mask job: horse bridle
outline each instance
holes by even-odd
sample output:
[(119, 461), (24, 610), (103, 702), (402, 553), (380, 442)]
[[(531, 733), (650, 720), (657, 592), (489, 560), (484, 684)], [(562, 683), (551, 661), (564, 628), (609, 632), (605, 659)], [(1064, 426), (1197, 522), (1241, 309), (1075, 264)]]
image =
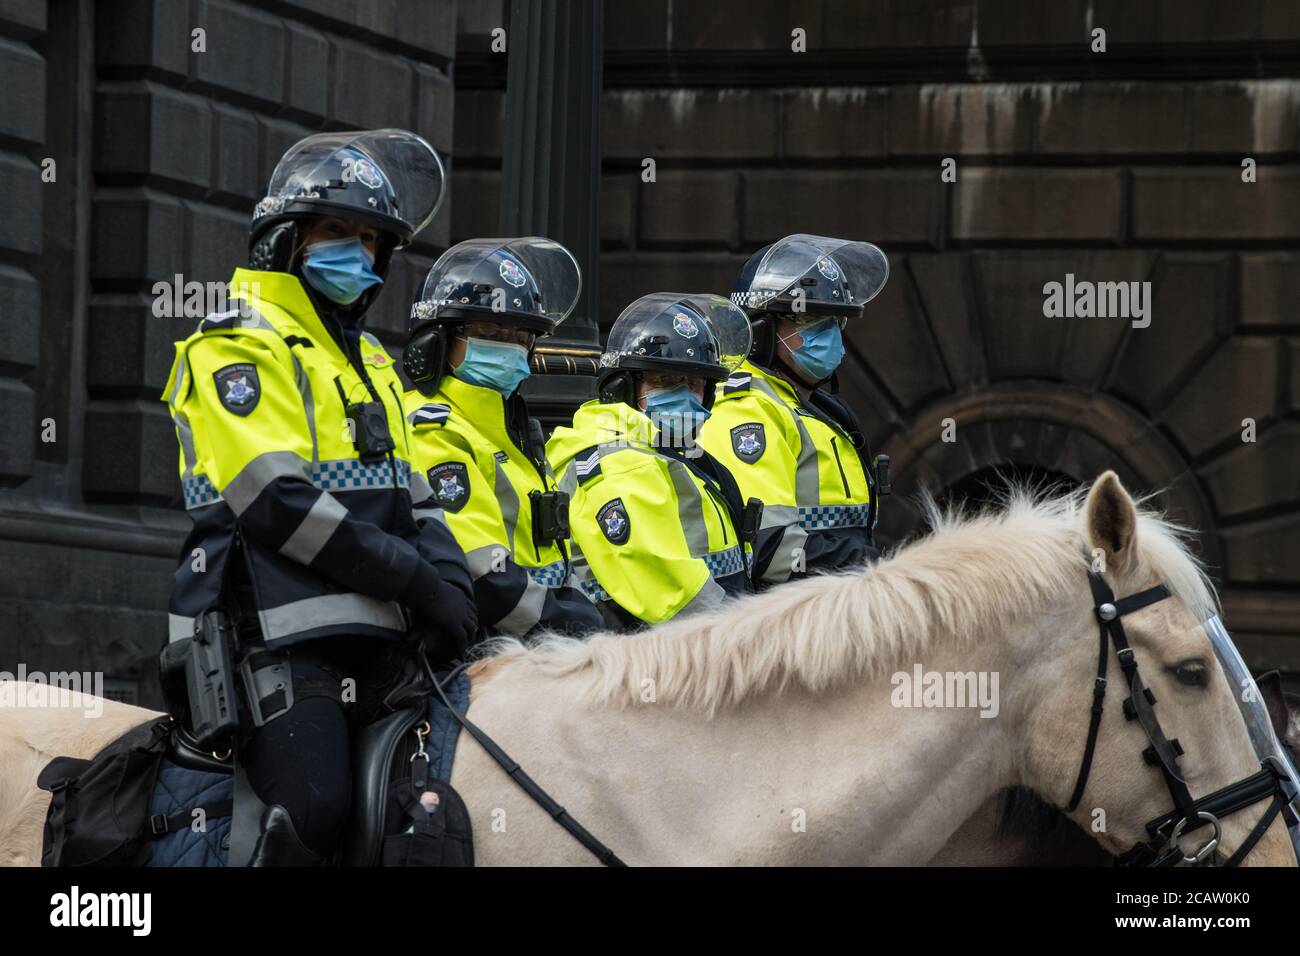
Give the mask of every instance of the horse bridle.
[[(1285, 810), (1288, 824), (1295, 823), (1283, 781), (1289, 779), (1275, 756), (1264, 759), (1260, 772), (1198, 799), (1192, 797), (1177, 761), (1185, 752), (1177, 739), (1167, 739), (1154, 712), (1156, 697), (1140, 680), (1138, 665), (1123, 628), (1122, 617), (1170, 597), (1170, 590), (1162, 584), (1118, 600), (1101, 575), (1089, 570), (1089, 580), (1100, 630), (1098, 668), (1094, 686), (1089, 730), (1083, 759), (1067, 812), (1073, 812), (1080, 804), (1092, 765), (1103, 711), (1111, 644), (1131, 693), (1122, 706), (1127, 720), (1138, 720), (1151, 745), (1142, 753), (1146, 763), (1160, 770), (1176, 809), (1145, 824), (1149, 839), (1139, 842), (1116, 859), (1119, 865), (1156, 867), (1207, 863), (1218, 846), (1221, 834), (1219, 819), (1271, 797), (1271, 804), (1244, 842), (1222, 865), (1237, 866), (1255, 846), (1278, 815)], [(1178, 845), (1179, 837), (1209, 824), (1214, 833), (1193, 855), (1186, 855)]]

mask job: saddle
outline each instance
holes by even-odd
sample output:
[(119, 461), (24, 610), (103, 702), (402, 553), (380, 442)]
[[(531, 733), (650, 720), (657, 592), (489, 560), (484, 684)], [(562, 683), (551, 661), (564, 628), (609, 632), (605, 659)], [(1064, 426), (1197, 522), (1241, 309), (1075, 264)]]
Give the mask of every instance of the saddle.
[[(251, 855), (263, 807), (238, 766), (200, 749), (179, 723), (169, 716), (157, 718), (130, 730), (92, 758), (55, 757), (42, 771), (36, 783), (52, 794), (44, 832), (42, 866), (241, 866)], [(350, 821), (331, 864), (346, 866), (473, 866), (472, 834), (467, 808), (449, 783), (460, 724), (438, 695), (425, 693), (362, 728), (353, 739), (353, 807)], [(469, 680), (463, 673), (454, 673), (442, 687), (448, 702), (463, 714), (468, 706)]]

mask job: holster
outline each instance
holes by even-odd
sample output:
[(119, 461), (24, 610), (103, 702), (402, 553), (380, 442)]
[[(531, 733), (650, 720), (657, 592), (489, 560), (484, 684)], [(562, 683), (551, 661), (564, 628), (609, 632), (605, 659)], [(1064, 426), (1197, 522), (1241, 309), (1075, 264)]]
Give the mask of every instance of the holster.
[(237, 647), (235, 628), (229, 614), (223, 608), (215, 607), (206, 611), (196, 620), (195, 633), (189, 642), (184, 664), (185, 682), (188, 697), (190, 730), (193, 738), (202, 748), (211, 749), (221, 745), (238, 726), (238, 705), (234, 680), (233, 655)]

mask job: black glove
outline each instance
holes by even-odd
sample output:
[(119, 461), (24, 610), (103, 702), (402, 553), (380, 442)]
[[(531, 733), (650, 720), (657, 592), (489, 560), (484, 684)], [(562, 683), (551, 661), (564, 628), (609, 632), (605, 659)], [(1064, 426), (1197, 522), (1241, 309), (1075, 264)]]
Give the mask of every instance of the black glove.
[(440, 581), (430, 598), (414, 608), (418, 626), (412, 630), (412, 636), (424, 644), (431, 662), (447, 662), (464, 657), (474, 640), (478, 630), (478, 616), (475, 601), (458, 588)]

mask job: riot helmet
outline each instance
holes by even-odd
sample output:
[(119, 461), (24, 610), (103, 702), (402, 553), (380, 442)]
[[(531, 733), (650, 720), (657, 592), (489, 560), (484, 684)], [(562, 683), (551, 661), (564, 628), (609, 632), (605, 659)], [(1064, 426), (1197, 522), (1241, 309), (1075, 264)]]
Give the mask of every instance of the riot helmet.
[(563, 245), (543, 237), (470, 239), (447, 250), (432, 266), (423, 284), (420, 296), (411, 307), (408, 343), (403, 356), (404, 370), (415, 385), (434, 390), (448, 370), (450, 339), (476, 327), (492, 326), (501, 330), (505, 339), (525, 344), (530, 352), (536, 337), (551, 334), (574, 310), (581, 290), (581, 271), (575, 259)]
[[(598, 393), (604, 403), (622, 402), (637, 408), (637, 380), (641, 375), (658, 373), (705, 379), (707, 383), (722, 380), (743, 361), (750, 348), (750, 324), (744, 312), (722, 296), (705, 294), (656, 293), (639, 298), (623, 310), (610, 329), (598, 372)], [(704, 409), (711, 409), (715, 390), (706, 386), (703, 398)]]
[[(376, 229), (381, 237), (365, 266), (370, 282), (352, 299), (328, 295), (320, 282), (304, 281), (304, 287), (318, 311), (356, 322), (377, 295), (395, 250), (409, 243), (434, 217), (445, 192), (445, 175), (440, 157), (428, 142), (412, 132), (395, 129), (314, 134), (298, 142), (286, 152), (274, 169), (265, 194), (255, 207), (250, 228), (250, 267), (257, 270), (288, 272), (308, 281), (302, 270), (307, 221), (332, 218)], [(340, 268), (338, 264), (326, 262), (321, 271)]]
[(776, 323), (784, 317), (799, 325), (836, 323), (841, 327), (862, 315), (864, 306), (882, 290), (889, 276), (888, 259), (882, 250), (870, 243), (796, 233), (759, 250), (744, 263), (733, 288), (731, 300), (748, 314), (754, 325), (751, 359), (761, 366), (770, 367), (775, 359)]

